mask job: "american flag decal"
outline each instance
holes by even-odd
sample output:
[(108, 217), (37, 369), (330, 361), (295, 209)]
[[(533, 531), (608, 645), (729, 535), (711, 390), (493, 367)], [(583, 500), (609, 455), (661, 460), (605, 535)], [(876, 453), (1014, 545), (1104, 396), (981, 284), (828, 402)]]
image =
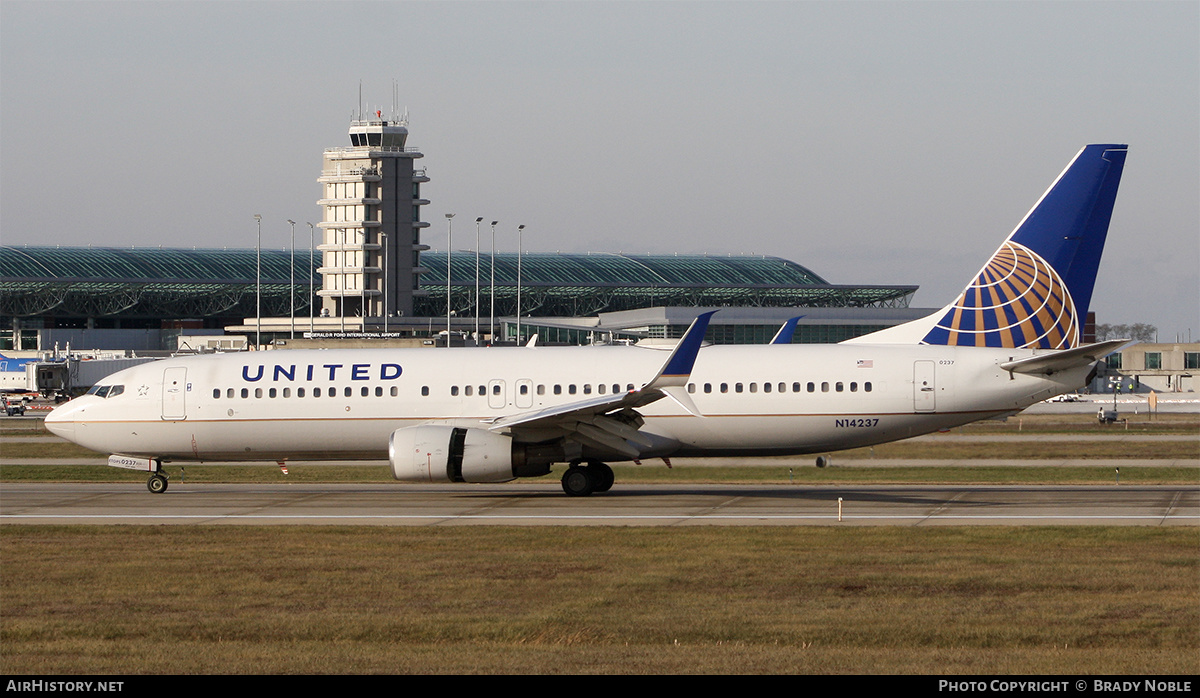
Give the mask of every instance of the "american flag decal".
[(873, 368), (873, 360), (863, 360), (859, 359), (856, 364), (857, 368)]

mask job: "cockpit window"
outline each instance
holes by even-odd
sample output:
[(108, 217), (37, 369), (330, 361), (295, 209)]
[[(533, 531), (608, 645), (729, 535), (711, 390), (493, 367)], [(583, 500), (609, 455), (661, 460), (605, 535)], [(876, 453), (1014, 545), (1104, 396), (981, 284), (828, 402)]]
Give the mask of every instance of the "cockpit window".
[(89, 395), (93, 395), (97, 393), (101, 386), (97, 385), (94, 385), (88, 390), (86, 394)]
[(111, 387), (108, 393), (107, 397), (110, 398), (115, 397), (123, 393), (124, 389), (124, 385), (117, 385)]
[(110, 386), (100, 386), (96, 389), (95, 396), (102, 398), (106, 398), (110, 389)]

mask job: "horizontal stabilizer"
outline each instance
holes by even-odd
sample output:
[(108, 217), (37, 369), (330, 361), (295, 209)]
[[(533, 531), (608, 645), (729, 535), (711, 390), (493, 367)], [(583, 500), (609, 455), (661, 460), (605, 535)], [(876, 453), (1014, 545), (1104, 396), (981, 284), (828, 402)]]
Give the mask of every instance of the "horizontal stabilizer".
[(1041, 354), (1000, 364), (1001, 369), (1019, 373), (1049, 375), (1057, 372), (1085, 366), (1095, 362), (1130, 343), (1130, 340), (1122, 339), (1091, 344), (1047, 354)]

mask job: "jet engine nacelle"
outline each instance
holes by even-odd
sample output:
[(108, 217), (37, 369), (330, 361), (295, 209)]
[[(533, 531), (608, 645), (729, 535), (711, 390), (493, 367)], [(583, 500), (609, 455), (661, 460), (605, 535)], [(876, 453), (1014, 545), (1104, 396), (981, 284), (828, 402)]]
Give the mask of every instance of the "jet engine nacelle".
[(389, 441), (389, 457), (395, 480), (414, 482), (505, 482), (520, 476), (542, 475), (549, 471), (549, 464), (553, 459), (537, 458), (538, 464), (529, 464), (530, 448), (522, 444), (514, 444), (510, 437), (483, 430), (434, 425), (401, 428), (393, 432)]

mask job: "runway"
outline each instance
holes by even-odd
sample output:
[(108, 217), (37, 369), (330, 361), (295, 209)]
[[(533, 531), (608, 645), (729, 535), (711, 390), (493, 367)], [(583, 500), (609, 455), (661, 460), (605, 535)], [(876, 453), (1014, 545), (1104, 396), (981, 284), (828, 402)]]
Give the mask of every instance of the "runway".
[(499, 525), (639, 526), (746, 525), (801, 526), (858, 525), (922, 526), (953, 525), (1095, 525), (1150, 526), (1200, 525), (1200, 488), (1187, 486), (862, 486), (834, 487), (739, 485), (619, 485), (608, 493), (585, 498), (567, 498), (557, 484), (450, 485), (274, 484), (192, 484), (173, 482), (165, 495), (150, 495), (142, 484), (8, 483), (0, 486), (0, 524), (287, 525), (369, 525), (392, 526)]

